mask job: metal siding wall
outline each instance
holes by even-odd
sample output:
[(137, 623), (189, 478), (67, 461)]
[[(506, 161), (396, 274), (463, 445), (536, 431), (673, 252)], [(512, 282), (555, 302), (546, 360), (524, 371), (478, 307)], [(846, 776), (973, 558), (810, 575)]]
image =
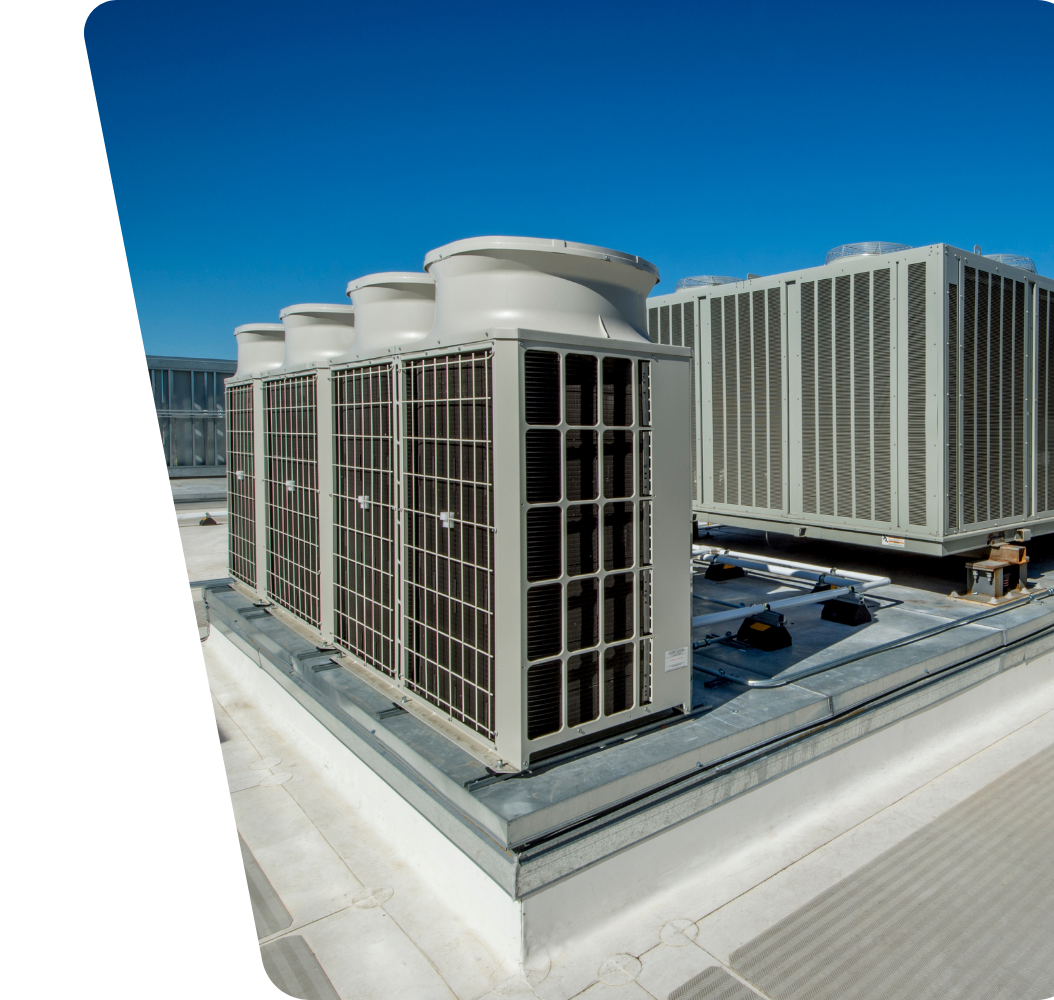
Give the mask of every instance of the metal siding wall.
[(874, 411), (873, 416), (874, 438), (873, 450), (874, 462), (874, 516), (877, 521), (888, 523), (892, 521), (891, 400), (891, 351), (890, 330), (891, 322), (890, 269), (885, 268), (873, 271), (873, 385)]
[(392, 677), (397, 676), (396, 638), (396, 575), (395, 535), (396, 517), (394, 415), (394, 371), (391, 363), (338, 371), (333, 376), (334, 481), (333, 485), (334, 639), (369, 665)]
[(226, 392), (229, 429), (227, 440), (228, 534), (229, 570), (231, 575), (252, 587), (256, 587), (256, 540), (254, 434), (253, 383), (229, 387)]
[(264, 382), (265, 448), (268, 546), (267, 591), (269, 597), (315, 628), (320, 628), (318, 444), (317, 426), (316, 375), (304, 375)]
[(769, 460), (768, 480), (770, 509), (783, 509), (783, 371), (781, 288), (774, 287), (767, 290), (768, 308), (768, 338), (767, 351), (768, 377), (767, 381), (769, 426), (768, 430)]
[(818, 512), (817, 501), (817, 440), (816, 345), (816, 284), (810, 281), (801, 285), (801, 369), (802, 391), (802, 470), (803, 512), (814, 514)]

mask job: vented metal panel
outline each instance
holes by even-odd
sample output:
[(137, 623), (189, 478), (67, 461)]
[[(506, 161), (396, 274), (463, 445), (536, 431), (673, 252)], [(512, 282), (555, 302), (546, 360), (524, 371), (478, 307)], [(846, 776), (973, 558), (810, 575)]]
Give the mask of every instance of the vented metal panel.
[(966, 528), (1025, 515), (1025, 284), (968, 266), (964, 268), (961, 464), (958, 474), (962, 491), (962, 528)]
[(1038, 293), (1036, 327), (1037, 362), (1036, 449), (1036, 512), (1041, 513), (1054, 509), (1054, 472), (1052, 468), (1051, 453), (1054, 442), (1054, 373), (1051, 369), (1052, 345), (1052, 312), (1052, 297), (1046, 288), (1039, 288)]
[(783, 506), (782, 435), (782, 349), (780, 292), (778, 288), (711, 298), (711, 387), (712, 393), (714, 502), (733, 505), (781, 510)]
[(961, 493), (958, 473), (961, 459), (959, 436), (961, 425), (961, 409), (962, 389), (959, 376), (960, 371), (959, 348), (960, 342), (958, 324), (958, 283), (948, 283), (948, 327), (947, 350), (948, 404), (947, 416), (948, 438), (948, 531), (953, 532), (958, 531), (961, 505)]
[(803, 512), (827, 516), (891, 522), (890, 383), (890, 273), (888, 268), (802, 283), (801, 290), (802, 461)]
[[(560, 729), (577, 726), (603, 715), (616, 715), (650, 700), (651, 648), (640, 643), (650, 629), (650, 604), (640, 603), (651, 554), (650, 493), (651, 473), (651, 363), (602, 353), (588, 354), (529, 350), (538, 357), (524, 367), (524, 424), (552, 398), (563, 400), (563, 413), (544, 412), (556, 428), (525, 427), (527, 584), (525, 608), (529, 740), (551, 735), (552, 711), (560, 711)], [(552, 690), (553, 663), (560, 665), (559, 700)], [(669, 308), (657, 318), (669, 337)], [(679, 307), (676, 330), (684, 341), (683, 312)], [(563, 463), (552, 464), (552, 455), (563, 455)]]
[[(396, 522), (394, 420), (394, 369), (390, 363), (335, 372), (332, 379), (333, 396), (334, 526), (334, 640), (368, 664), (390, 676), (397, 676), (398, 668), (395, 642), (397, 629), (395, 528)], [(438, 458), (434, 451), (424, 456), (425, 464)]]
[(313, 627), (320, 628), (319, 575), (319, 515), (316, 376), (312, 374), (264, 381), (264, 405), (268, 556), (267, 561), (267, 593), (270, 598)]
[(908, 497), (909, 525), (926, 526), (926, 512), (927, 474), (926, 449), (926, 262), (917, 262), (908, 265)]
[(648, 310), (648, 333), (649, 337), (653, 343), (659, 343), (659, 332), (658, 307), (653, 307)]
[(488, 739), (494, 738), (493, 547), (492, 377), (490, 352), (476, 352), (406, 361), (404, 372), (404, 425), (405, 485), (404, 490), (405, 678), (406, 686)]
[(227, 423), (228, 537), (228, 564), (231, 575), (253, 588), (257, 587), (256, 536), (256, 506), (254, 440), (254, 385), (250, 383), (228, 387), (226, 391)]
[(696, 386), (697, 378), (696, 371), (697, 359), (695, 355), (696, 340), (695, 311), (695, 302), (685, 302), (683, 306), (683, 314), (684, 346), (692, 349), (692, 359), (690, 364), (691, 410), (691, 422), (690, 431), (692, 498), (697, 501), (701, 498), (698, 473), (698, 414), (696, 404)]

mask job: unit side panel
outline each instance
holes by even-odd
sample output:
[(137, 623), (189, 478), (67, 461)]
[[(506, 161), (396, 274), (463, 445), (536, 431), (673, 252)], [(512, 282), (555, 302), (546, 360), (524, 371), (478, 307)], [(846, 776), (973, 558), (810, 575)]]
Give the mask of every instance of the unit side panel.
[[(788, 512), (791, 518), (801, 519), (803, 507), (803, 462), (804, 458), (803, 393), (802, 302), (801, 282), (787, 283), (785, 292), (787, 325), (786, 343), (787, 399), (786, 405), (787, 421), (787, 456)], [(813, 422), (810, 427), (812, 445), (810, 457), (815, 464), (814, 422), (815, 414), (811, 410), (809, 414)]]
[[(592, 342), (576, 347), (526, 344), (521, 394), (523, 449), (523, 635), (525, 758), (531, 761), (559, 746), (689, 701), (688, 584), (684, 547), (691, 500), (691, 359), (619, 352), (617, 343)], [(669, 312), (658, 317), (660, 336), (684, 337), (683, 308), (679, 327)], [(671, 648), (670, 622), (657, 635), (656, 617), (677, 619), (678, 607), (684, 642)], [(659, 609), (656, 586), (666, 607)]]
[(254, 410), (254, 382), (226, 386), (227, 432), (228, 542), (228, 568), (232, 576), (255, 590), (257, 582), (256, 515), (256, 480)]
[(332, 375), (333, 470), (333, 641), (372, 667), (393, 678), (398, 675), (397, 636), (399, 629), (397, 579), (396, 529), (397, 512), (394, 422), (395, 418), (395, 370), (391, 362), (337, 371)]
[(491, 352), (486, 350), (408, 360), (403, 368), (404, 543), (405, 686), (488, 740), (494, 740), (494, 517), (493, 394)]
[(1054, 510), (1054, 390), (1054, 291), (1054, 285), (1037, 281), (1035, 296), (1035, 448), (1035, 509), (1038, 515), (1047, 515)]
[(315, 374), (268, 380), (263, 383), (265, 432), (265, 462), (267, 513), (267, 595), (313, 628), (320, 629), (319, 515), (317, 405), (317, 383)]

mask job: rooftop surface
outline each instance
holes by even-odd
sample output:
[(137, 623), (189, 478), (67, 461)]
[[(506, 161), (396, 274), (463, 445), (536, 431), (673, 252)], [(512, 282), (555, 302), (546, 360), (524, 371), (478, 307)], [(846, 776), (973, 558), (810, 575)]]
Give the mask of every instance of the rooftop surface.
[[(270, 886), (279, 904), (255, 902), (288, 923), (260, 925), (266, 963), (276, 983), (315, 962), (323, 972), (316, 996), (505, 996), (530, 990), (540, 997), (663, 997), (700, 976), (683, 997), (812, 997), (833, 965), (871, 985), (838, 996), (976, 995), (919, 991), (917, 975), (904, 995), (866, 978), (875, 949), (846, 941), (856, 921), (837, 931), (818, 917), (823, 907), (860, 907), (879, 888), (887, 905), (867, 934), (901, 935), (880, 954), (895, 963), (914, 947), (904, 928), (932, 926), (956, 892), (970, 895), (976, 870), (956, 860), (931, 903), (913, 909), (915, 924), (895, 916), (914, 903), (890, 872), (990, 851), (1007, 835), (1027, 846), (998, 878), (1011, 887), (1029, 865), (1044, 886), (1052, 879), (1049, 829), (1020, 802), (1054, 790), (1054, 764), (1040, 752), (1054, 743), (1054, 704), (1024, 713), (1008, 735), (964, 761), (951, 754), (937, 776), (876, 812), (864, 809), (861, 823), (802, 858), (791, 829), (761, 865), (741, 859), (719, 883), (642, 917), (648, 929), (615, 929), (575, 955), (522, 978), (501, 965), (404, 862), (370, 840), (369, 823), (327, 789), (325, 780), (258, 705), (249, 703), (204, 644), (249, 875)], [(818, 604), (788, 613), (792, 647), (767, 654), (719, 641), (698, 651), (694, 717), (518, 778), (494, 779), (476, 757), (440, 736), (412, 712), (401, 711), (359, 670), (327, 666), (309, 641), (278, 616), (254, 614), (235, 590), (211, 591), (213, 627), (256, 649), (260, 663), (310, 711), (322, 709), (347, 724), (347, 745), (368, 760), (371, 742), (407, 765), (405, 781), (424, 776), (443, 802), (442, 830), (512, 895), (530, 891), (568, 873), (570, 828), (579, 856), (599, 809), (646, 797), (671, 782), (686, 782), (681, 800), (722, 794), (717, 765), (739, 758), (751, 768), (751, 750), (788, 736), (798, 741), (785, 766), (796, 766), (818, 726), (885, 713), (885, 721), (977, 679), (976, 671), (1007, 670), (1026, 655), (1014, 644), (1029, 640), (1032, 657), (1054, 621), (1054, 601), (1039, 601), (874, 658), (861, 660), (776, 689), (749, 689), (739, 680), (775, 678), (984, 610), (945, 595), (961, 587), (962, 560), (886, 560), (839, 545), (773, 549), (755, 532), (716, 530), (708, 544), (890, 575), (894, 583), (869, 593), (876, 621), (856, 629), (822, 621)], [(938, 946), (961, 954), (963, 976), (982, 959), (1011, 985), (986, 995), (1042, 999), (1054, 994), (1054, 976), (994, 953), (992, 941), (976, 928)], [(695, 614), (788, 595), (801, 588), (758, 576), (717, 582), (695, 578)], [(224, 528), (181, 527), (192, 579), (214, 579), (225, 552)], [(780, 957), (822, 926), (811, 945), (811, 971), (787, 981)], [(1026, 906), (1023, 941), (1039, 927), (1049, 934), (1037, 953), (1054, 969), (1052, 918)], [(1054, 586), (1054, 562), (1040, 547), (1031, 548), (1034, 583)], [(952, 850), (942, 813), (955, 807), (966, 840)], [(1002, 920), (1018, 920), (1013, 891), (989, 900)], [(1013, 794), (994, 779), (1020, 765)], [(834, 728), (814, 748), (829, 753)], [(991, 815), (1009, 816), (1002, 830), (993, 829)], [(769, 772), (780, 754), (769, 749), (764, 759)], [(703, 770), (692, 791), (684, 775)], [(678, 813), (668, 811), (654, 822), (676, 822)], [(899, 850), (896, 866), (879, 856)]]

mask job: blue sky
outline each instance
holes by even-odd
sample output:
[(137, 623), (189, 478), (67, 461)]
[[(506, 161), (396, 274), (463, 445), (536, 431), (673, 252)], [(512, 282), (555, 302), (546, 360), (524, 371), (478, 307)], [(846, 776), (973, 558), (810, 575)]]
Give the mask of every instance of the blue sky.
[(111, 0), (91, 13), (85, 35), (147, 353), (233, 358), (235, 324), (276, 320), (284, 304), (343, 300), (347, 280), (373, 271), (420, 268), (426, 250), (469, 235), (514, 234), (570, 239), (639, 254), (658, 264), (666, 291), (685, 274), (767, 274), (821, 263), (828, 247), (873, 238), (917, 245), (939, 241), (1032, 255), (1041, 273), (1054, 276), (1054, 5), (1040, 0), (782, 4), (752, 0), (731, 3), (461, 2), (367, 5), (331, 0)]

